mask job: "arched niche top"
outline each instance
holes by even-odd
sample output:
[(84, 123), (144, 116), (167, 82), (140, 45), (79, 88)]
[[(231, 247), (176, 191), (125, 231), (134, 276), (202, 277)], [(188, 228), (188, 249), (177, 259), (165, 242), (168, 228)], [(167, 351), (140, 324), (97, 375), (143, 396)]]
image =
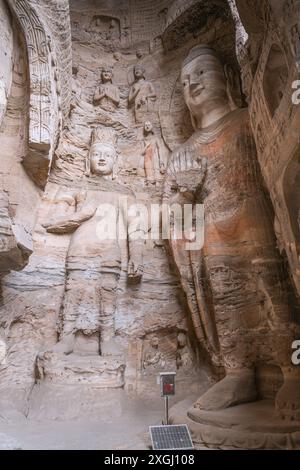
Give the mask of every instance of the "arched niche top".
[[(163, 29), (162, 36), (163, 47), (167, 51), (181, 47), (184, 42), (200, 35), (200, 33), (209, 29), (213, 29), (211, 25), (212, 21), (220, 18), (229, 25), (226, 32), (228, 37), (232, 33), (233, 40), (235, 35), (233, 18), (231, 17), (229, 4), (223, 0), (175, 0), (170, 5), (166, 12), (165, 25)], [(222, 31), (217, 32), (222, 36)], [(224, 43), (227, 38), (222, 38)]]
[(28, 57), (30, 85), (30, 113), (29, 136), (29, 143), (37, 148), (42, 146), (45, 150), (50, 148), (50, 119), (51, 93), (49, 49), (47, 43), (47, 36), (43, 26), (36, 12), (27, 0), (8, 0), (9, 5), (17, 18), (19, 22), (25, 39)]

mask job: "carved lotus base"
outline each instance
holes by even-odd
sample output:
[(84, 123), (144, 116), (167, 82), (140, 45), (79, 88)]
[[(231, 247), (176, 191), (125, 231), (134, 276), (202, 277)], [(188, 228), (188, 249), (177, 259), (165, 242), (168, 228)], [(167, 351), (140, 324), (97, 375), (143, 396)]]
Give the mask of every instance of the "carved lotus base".
[(104, 357), (97, 355), (80, 355), (74, 354), (66, 355), (62, 353), (46, 352), (37, 359), (37, 366), (40, 378), (45, 381), (57, 384), (70, 385), (80, 384), (97, 386), (99, 388), (119, 388), (124, 386), (124, 375), (125, 365), (121, 357), (108, 356)]
[(173, 424), (187, 424), (190, 430), (193, 441), (196, 447), (205, 445), (210, 448), (229, 449), (300, 449), (300, 421), (288, 421), (282, 420), (275, 415), (274, 402), (266, 400), (241, 405), (218, 411), (201, 411), (191, 407), (191, 403), (186, 400), (175, 405), (170, 412), (170, 422)]

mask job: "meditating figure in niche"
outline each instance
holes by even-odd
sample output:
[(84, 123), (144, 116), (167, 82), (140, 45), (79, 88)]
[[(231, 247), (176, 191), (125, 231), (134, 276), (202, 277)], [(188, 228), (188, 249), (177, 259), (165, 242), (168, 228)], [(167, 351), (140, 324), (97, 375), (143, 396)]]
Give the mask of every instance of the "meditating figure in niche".
[(144, 125), (144, 140), (143, 142), (144, 146), (142, 154), (144, 158), (144, 167), (146, 179), (146, 183), (155, 185), (156, 183), (165, 172), (165, 164), (163, 160), (162, 149), (158, 138), (155, 136), (153, 126), (150, 121), (146, 121)]
[(112, 67), (103, 67), (101, 73), (101, 78), (102, 82), (95, 92), (93, 101), (94, 105), (98, 105), (106, 111), (110, 112), (114, 112), (120, 103), (120, 99), (119, 90), (117, 86), (113, 85), (112, 80), (113, 76)]
[(189, 110), (195, 131), (189, 140), (171, 155), (167, 169), (164, 196), (165, 203), (175, 201), (183, 205), (189, 203), (203, 203), (205, 214), (205, 236), (204, 247), (198, 251), (186, 251), (186, 244), (172, 236), (169, 247), (179, 273), (199, 341), (216, 363), (224, 365), (225, 377), (203, 394), (188, 413), (191, 418), (201, 410), (216, 410), (256, 400), (255, 366), (259, 361), (271, 359), (281, 366), (285, 382), (276, 397), (276, 407), (280, 414), (286, 417), (300, 417), (300, 369), (290, 367), (290, 347), (294, 336), (289, 303), (289, 282), (277, 249), (273, 226), (272, 209), (264, 191), (247, 109), (234, 109), (223, 66), (215, 51), (209, 47), (200, 45), (193, 48), (183, 63), (181, 77), (185, 102)]
[(152, 113), (155, 111), (155, 107), (156, 95), (154, 87), (151, 82), (145, 79), (145, 69), (140, 65), (136, 65), (134, 69), (134, 75), (135, 81), (130, 90), (129, 95), (128, 101), (129, 105), (134, 104), (135, 115), (135, 119), (137, 123), (144, 122), (147, 117), (147, 113)]
[(177, 344), (176, 363), (177, 369), (181, 369), (186, 370), (190, 369), (194, 364), (193, 363), (193, 357), (192, 357), (190, 348), (188, 345), (187, 335), (183, 332), (179, 332), (177, 338)]
[[(72, 233), (66, 260), (66, 283), (62, 311), (62, 321), (59, 341), (53, 350), (67, 354), (73, 352), (76, 333), (80, 332), (87, 336), (99, 334), (99, 354), (104, 355), (116, 355), (120, 353), (115, 335), (115, 314), (118, 283), (121, 271), (121, 233), (128, 242), (129, 259), (128, 264), (128, 275), (131, 280), (140, 281), (143, 272), (142, 257), (144, 234), (137, 221), (137, 216), (128, 214), (126, 209), (136, 201), (130, 191), (112, 180), (113, 169), (117, 156), (115, 136), (109, 129), (95, 129), (92, 134), (92, 140), (87, 165), (87, 172), (99, 186), (94, 190), (82, 191), (60, 198), (62, 204), (71, 207), (71, 213), (59, 208), (60, 214), (43, 226), (48, 232), (56, 234)], [(125, 198), (127, 203), (123, 204)]]
[(145, 349), (143, 353), (143, 369), (164, 369), (165, 364), (166, 362), (162, 353), (159, 348), (159, 338), (155, 336), (149, 340), (145, 342)]

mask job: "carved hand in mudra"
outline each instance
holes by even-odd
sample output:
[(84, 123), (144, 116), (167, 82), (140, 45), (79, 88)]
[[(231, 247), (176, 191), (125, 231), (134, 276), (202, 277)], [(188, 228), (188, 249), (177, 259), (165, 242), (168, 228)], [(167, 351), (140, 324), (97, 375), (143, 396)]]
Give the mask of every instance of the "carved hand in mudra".
[(194, 151), (188, 149), (184, 149), (175, 153), (174, 165), (176, 169), (175, 179), (178, 189), (182, 193), (191, 193), (195, 194), (201, 189), (205, 176), (207, 168), (207, 161), (205, 157), (197, 157)]

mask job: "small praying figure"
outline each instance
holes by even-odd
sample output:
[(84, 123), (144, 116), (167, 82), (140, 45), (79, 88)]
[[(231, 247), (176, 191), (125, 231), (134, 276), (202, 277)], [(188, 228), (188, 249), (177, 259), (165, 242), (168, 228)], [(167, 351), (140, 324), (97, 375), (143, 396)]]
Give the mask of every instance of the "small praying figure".
[(102, 82), (95, 92), (93, 101), (94, 105), (99, 105), (103, 109), (110, 112), (114, 112), (120, 103), (120, 99), (119, 90), (117, 86), (113, 85), (112, 80), (113, 76), (112, 67), (103, 67), (101, 73), (101, 78)]

